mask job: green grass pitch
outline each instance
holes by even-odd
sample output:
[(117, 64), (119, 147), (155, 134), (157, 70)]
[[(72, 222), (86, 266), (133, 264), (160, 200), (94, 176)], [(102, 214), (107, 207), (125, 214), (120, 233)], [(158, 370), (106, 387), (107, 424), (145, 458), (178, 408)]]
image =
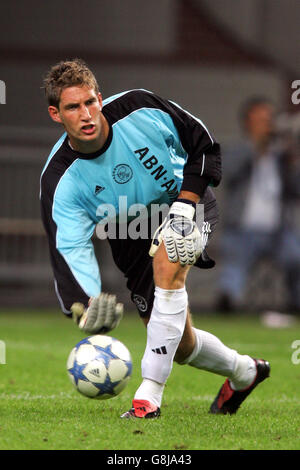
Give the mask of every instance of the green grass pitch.
[(22, 450), (37, 449), (52, 450), (56, 449), (143, 450), (231, 450), (239, 449), (252, 450), (300, 450), (300, 364), (292, 364), (292, 354), (297, 352), (291, 346), (295, 340), (300, 340), (300, 323), (292, 328), (276, 330), (263, 327), (258, 318), (243, 316), (222, 317), (215, 315), (206, 316), (194, 315), (194, 326), (217, 335), (224, 343), (240, 352), (267, 359), (271, 362), (271, 377), (261, 384), (246, 400), (237, 414), (233, 416), (215, 416), (208, 413), (209, 407), (224, 380), (223, 378), (194, 368), (175, 364), (165, 389), (161, 418), (157, 420), (120, 420), (119, 415), (130, 407), (132, 397), (141, 380), (140, 363), (146, 341), (146, 331), (136, 314), (127, 314), (118, 328), (110, 334), (124, 342), (131, 352), (133, 359), (133, 376), (127, 387), (119, 396), (109, 400), (97, 401), (83, 397), (73, 387), (66, 373), (66, 360), (71, 349), (83, 336), (72, 321), (67, 319), (58, 311), (40, 311), (6, 312), (2, 310), (0, 314), (0, 339), (6, 344), (6, 364), (0, 364), (0, 449)]

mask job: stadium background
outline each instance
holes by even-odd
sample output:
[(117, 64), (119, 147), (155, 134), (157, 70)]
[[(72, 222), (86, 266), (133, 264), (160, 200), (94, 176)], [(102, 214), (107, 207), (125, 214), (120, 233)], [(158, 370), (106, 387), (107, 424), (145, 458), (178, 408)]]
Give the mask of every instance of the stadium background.
[[(76, 0), (41, 2), (36, 0), (12, 1), (0, 4), (0, 78), (6, 85), (6, 104), (0, 104), (0, 177), (1, 193), (0, 216), (0, 293), (2, 307), (59, 307), (54, 290), (46, 240), (39, 216), (39, 176), (50, 149), (62, 131), (49, 120), (42, 88), (42, 77), (51, 65), (62, 59), (80, 57), (86, 61), (97, 77), (104, 97), (131, 88), (146, 88), (175, 101), (203, 120), (222, 145), (226, 145), (240, 133), (237, 117), (240, 104), (250, 96), (258, 94), (269, 97), (281, 112), (297, 113), (298, 107), (291, 103), (292, 82), (300, 78), (300, 43), (299, 39), (300, 5), (298, 0), (159, 0), (150, 2), (135, 0), (91, 0), (87, 3)], [(284, 298), (284, 289), (280, 274), (267, 265), (258, 266), (248, 288), (249, 307), (263, 308), (266, 297), (272, 296), (275, 307), (280, 308)], [(218, 268), (207, 272), (191, 271), (189, 282), (189, 293), (192, 307), (213, 309)], [(132, 308), (123, 278), (113, 265), (105, 242), (95, 243), (99, 257), (104, 291), (119, 292), (119, 298)], [(210, 250), (212, 256), (218, 256), (218, 241), (222, 234), (222, 220)], [(223, 193), (222, 186), (217, 192), (221, 208)]]

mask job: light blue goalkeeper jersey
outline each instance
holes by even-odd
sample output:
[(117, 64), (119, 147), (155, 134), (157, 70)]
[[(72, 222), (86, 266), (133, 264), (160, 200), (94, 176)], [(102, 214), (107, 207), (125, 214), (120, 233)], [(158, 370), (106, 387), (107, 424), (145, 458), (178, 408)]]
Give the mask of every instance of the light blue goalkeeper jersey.
[(221, 175), (220, 156), (219, 146), (201, 121), (190, 114), (174, 103), (163, 99), (150, 92), (143, 90), (132, 90), (104, 99), (102, 112), (109, 124), (109, 136), (103, 148), (92, 154), (81, 154), (70, 147), (67, 134), (63, 135), (52, 149), (41, 176), (41, 197), (42, 217), (48, 236), (57, 294), (64, 312), (69, 313), (73, 302), (78, 301), (87, 304), (89, 297), (99, 295), (101, 288), (99, 266), (95, 256), (92, 238), (96, 225), (100, 222), (108, 222), (116, 217), (117, 221), (128, 220), (128, 209), (135, 204), (141, 204), (150, 210), (152, 204), (171, 204), (177, 197), (181, 189), (192, 191), (202, 196), (208, 184), (215, 186), (219, 183)]

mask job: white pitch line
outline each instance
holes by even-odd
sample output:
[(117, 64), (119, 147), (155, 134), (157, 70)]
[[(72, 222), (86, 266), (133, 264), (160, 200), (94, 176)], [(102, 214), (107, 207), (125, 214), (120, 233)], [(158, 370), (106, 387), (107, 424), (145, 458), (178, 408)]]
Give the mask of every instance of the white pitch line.
[[(81, 396), (74, 394), (63, 392), (56, 394), (47, 395), (39, 394), (34, 395), (29, 392), (23, 392), (18, 394), (14, 394), (0, 393), (0, 400), (22, 400), (26, 401), (43, 400), (53, 400), (64, 399), (80, 400), (83, 398)], [(299, 404), (299, 397), (287, 397), (286, 395), (282, 395), (277, 397), (273, 396), (274, 397), (270, 400), (275, 403), (290, 403)], [(212, 402), (216, 396), (213, 395), (199, 395), (190, 397), (191, 400), (195, 401)], [(249, 397), (248, 401), (254, 401), (256, 397)], [(126, 398), (124, 394), (122, 398)]]
[(199, 395), (191, 397), (192, 400), (199, 401), (213, 401), (215, 397), (216, 396), (210, 395), (206, 395), (200, 396), (202, 395)]
[[(285, 395), (279, 396), (277, 397), (273, 395), (271, 401), (275, 403), (292, 403), (299, 404), (299, 398), (297, 397), (288, 397)], [(191, 400), (198, 401), (213, 401), (215, 397), (215, 395), (206, 395), (200, 396), (202, 395), (198, 395), (190, 398)], [(255, 396), (247, 398), (247, 401), (251, 401), (255, 400)]]
[[(230, 343), (228, 346), (234, 349), (238, 350), (243, 349), (241, 350), (258, 351), (273, 351), (278, 349), (282, 350), (282, 349), (278, 344), (258, 343), (259, 344), (251, 343)], [(289, 349), (289, 345), (287, 348)]]
[[(12, 350), (14, 349), (16, 350), (35, 351), (56, 352), (58, 350), (62, 351), (66, 349), (66, 345), (62, 345), (54, 344), (56, 345), (46, 343), (38, 344), (21, 341), (5, 340), (5, 342), (7, 350), (11, 348)], [(70, 347), (70, 351), (72, 347), (72, 345), (71, 344)]]
[(0, 395), (0, 399), (17, 400), (26, 400), (24, 401), (33, 400), (53, 400), (70, 398), (74, 399), (79, 399), (80, 397), (69, 393), (61, 392), (59, 394), (43, 395), (44, 394), (33, 395), (29, 392), (24, 392), (17, 394), (13, 394), (1, 393)]

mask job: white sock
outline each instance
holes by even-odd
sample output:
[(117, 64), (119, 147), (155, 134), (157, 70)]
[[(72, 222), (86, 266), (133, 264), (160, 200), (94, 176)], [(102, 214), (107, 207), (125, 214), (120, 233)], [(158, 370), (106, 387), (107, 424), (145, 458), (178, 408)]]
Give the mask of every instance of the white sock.
[(230, 385), (233, 390), (242, 390), (250, 386), (254, 380), (256, 376), (257, 372), (256, 364), (254, 360), (250, 356), (237, 354), (237, 361), (235, 370), (233, 374), (229, 377), (230, 381)]
[(186, 288), (175, 290), (167, 290), (156, 287), (155, 294), (154, 303), (150, 319), (147, 326), (147, 343), (144, 355), (142, 361), (142, 378), (149, 379), (160, 384), (164, 384), (169, 376), (172, 369), (174, 356), (181, 339), (185, 327), (187, 312), (187, 306), (188, 302)]
[(148, 400), (151, 403), (159, 407), (161, 406), (163, 392), (164, 390), (164, 384), (160, 384), (152, 380), (148, 379), (143, 379), (142, 383), (138, 389), (135, 394), (134, 399), (144, 400)]
[(199, 369), (206, 370), (229, 378), (231, 386), (235, 390), (240, 390), (249, 386), (255, 378), (256, 374), (256, 366), (254, 361), (250, 356), (238, 354), (235, 350), (231, 349), (223, 344), (217, 337), (207, 332), (193, 328), (196, 342), (195, 347), (192, 353), (184, 362), (184, 364), (188, 364)]

